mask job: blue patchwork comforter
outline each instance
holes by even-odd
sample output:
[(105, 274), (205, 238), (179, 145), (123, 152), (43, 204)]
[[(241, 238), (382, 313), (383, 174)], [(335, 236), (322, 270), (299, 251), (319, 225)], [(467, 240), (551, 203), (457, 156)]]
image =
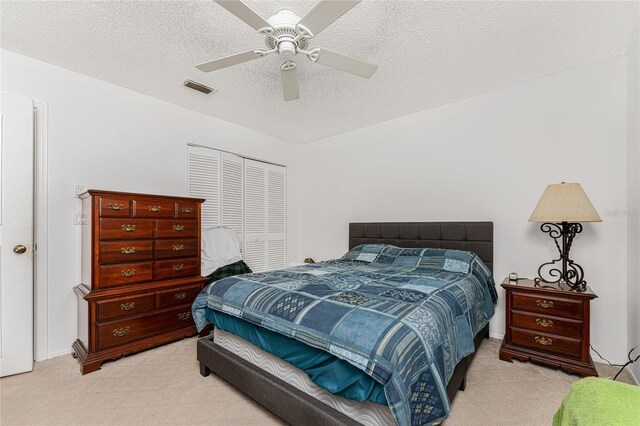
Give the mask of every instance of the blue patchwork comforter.
[(497, 296), (491, 273), (475, 254), (463, 251), (436, 249), (407, 249), (384, 245), (363, 245), (350, 250), (342, 259), (262, 273), (255, 273), (225, 278), (208, 285), (193, 303), (193, 316), (199, 330), (206, 326), (205, 310), (209, 308), (229, 314), (323, 350), (354, 365), (382, 384), (391, 410), (399, 426), (431, 424), (446, 418), (450, 410), (446, 387), (458, 362), (474, 350), (473, 338), (487, 323), (493, 314)]

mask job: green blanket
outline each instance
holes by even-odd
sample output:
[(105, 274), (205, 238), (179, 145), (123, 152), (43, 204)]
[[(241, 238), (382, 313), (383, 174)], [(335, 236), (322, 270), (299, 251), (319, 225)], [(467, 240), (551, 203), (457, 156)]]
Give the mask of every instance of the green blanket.
[(580, 426), (591, 425), (595, 426), (616, 425), (631, 426), (640, 425), (640, 387), (617, 382), (607, 379), (589, 377), (580, 380), (573, 384), (569, 392), (562, 402), (561, 406), (555, 415), (553, 421), (553, 426)]

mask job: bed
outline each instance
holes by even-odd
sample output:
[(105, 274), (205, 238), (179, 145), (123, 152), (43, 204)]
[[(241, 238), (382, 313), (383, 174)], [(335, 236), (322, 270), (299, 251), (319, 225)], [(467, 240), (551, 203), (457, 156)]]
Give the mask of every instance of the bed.
[[(430, 222), (426, 223), (353, 223), (349, 225), (349, 253), (339, 260), (267, 273), (245, 275), (222, 280), (207, 288), (194, 304), (193, 313), (199, 328), (208, 322), (216, 322), (215, 332), (197, 342), (201, 374), (206, 375), (213, 371), (290, 424), (383, 424), (395, 421), (400, 425), (433, 423), (445, 418), (456, 392), (465, 387), (466, 371), (483, 338), (488, 336), (488, 323), (497, 297), (491, 275), (493, 259), (493, 224), (489, 222)], [(315, 350), (324, 362), (342, 362), (375, 383), (365, 385), (369, 394), (356, 396), (357, 402), (327, 393), (311, 392), (292, 377), (286, 364), (272, 348), (288, 347), (289, 343)], [(274, 337), (291, 340), (263, 346), (266, 337), (255, 333), (272, 333)], [(381, 408), (380, 398), (390, 407), (385, 415)], [(375, 385), (382, 386), (383, 394), (376, 393)]]

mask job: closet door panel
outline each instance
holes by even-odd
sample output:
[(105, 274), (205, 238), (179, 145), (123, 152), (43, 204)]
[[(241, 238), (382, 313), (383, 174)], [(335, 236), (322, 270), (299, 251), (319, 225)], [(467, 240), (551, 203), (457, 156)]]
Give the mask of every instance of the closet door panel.
[(221, 224), (226, 227), (234, 231), (241, 242), (243, 241), (244, 231), (244, 158), (228, 153), (221, 153)]
[(219, 151), (211, 149), (195, 147), (189, 147), (188, 159), (189, 169), (188, 173), (189, 183), (189, 196), (207, 199), (201, 206), (201, 224), (202, 228), (207, 228), (213, 226), (217, 226), (221, 224), (220, 204), (220, 170), (221, 156)]

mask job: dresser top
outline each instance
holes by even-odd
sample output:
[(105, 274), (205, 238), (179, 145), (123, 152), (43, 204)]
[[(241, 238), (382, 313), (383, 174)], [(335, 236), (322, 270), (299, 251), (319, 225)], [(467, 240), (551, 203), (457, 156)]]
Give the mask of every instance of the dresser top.
[(506, 289), (517, 289), (530, 292), (560, 295), (565, 297), (569, 296), (573, 298), (585, 298), (592, 299), (598, 297), (589, 286), (586, 291), (580, 292), (569, 290), (567, 285), (551, 284), (543, 282), (536, 284), (534, 280), (521, 278), (516, 281), (511, 281), (507, 276), (502, 282), (501, 286)]
[(202, 203), (206, 201), (206, 199), (180, 196), (149, 194), (137, 193), (123, 192), (104, 190), (90, 189), (79, 195), (79, 198), (85, 198), (91, 196), (112, 196), (121, 197), (141, 197), (161, 199), (177, 199), (188, 200)]

